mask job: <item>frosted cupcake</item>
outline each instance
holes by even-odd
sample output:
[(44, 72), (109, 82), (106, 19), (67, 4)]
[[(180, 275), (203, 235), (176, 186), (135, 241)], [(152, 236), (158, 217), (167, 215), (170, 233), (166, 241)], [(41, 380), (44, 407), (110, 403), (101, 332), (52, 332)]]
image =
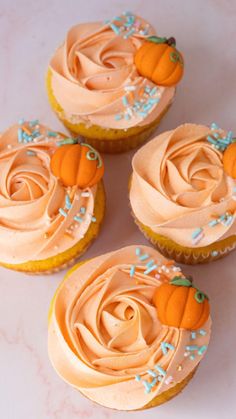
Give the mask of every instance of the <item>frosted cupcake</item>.
[[(210, 129), (205, 126), (190, 124), (185, 124), (171, 131), (166, 132), (153, 139), (136, 153), (132, 161), (133, 171), (130, 187), (130, 201), (133, 215), (138, 226), (148, 239), (164, 254), (180, 262), (192, 264), (208, 262), (223, 257), (236, 247), (236, 224), (235, 220), (236, 202), (236, 182), (231, 175), (233, 171), (235, 151), (232, 153), (232, 132), (226, 133), (213, 123)], [(229, 153), (233, 157), (225, 170), (223, 159), (227, 162)]]
[(50, 273), (65, 267), (73, 262), (75, 258), (82, 254), (97, 235), (104, 215), (105, 203), (104, 189), (102, 184), (103, 164), (99, 154), (90, 146), (83, 144), (73, 144), (77, 141), (50, 130), (36, 121), (27, 121), (21, 120), (2, 134), (0, 144), (0, 265), (15, 270), (31, 273)]
[(125, 13), (105, 23), (101, 22), (81, 24), (72, 27), (67, 34), (65, 42), (57, 49), (50, 62), (47, 74), (47, 90), (50, 104), (52, 108), (63, 123), (74, 135), (81, 135), (93, 146), (100, 151), (114, 153), (128, 150), (135, 147), (147, 139), (157, 126), (173, 100), (175, 92), (175, 86), (183, 76), (183, 56), (175, 49), (175, 38), (162, 38), (155, 36), (155, 31), (145, 20), (130, 13)]
[(209, 315), (209, 304), (208, 297), (193, 285), (191, 278), (185, 278), (180, 269), (162, 256), (154, 249), (142, 246), (131, 246), (100, 256), (76, 266), (68, 273), (54, 296), (49, 313), (48, 349), (51, 362), (60, 377), (92, 401), (109, 408), (128, 411), (145, 409), (165, 402), (179, 393), (189, 382), (206, 352), (210, 336), (211, 321)]

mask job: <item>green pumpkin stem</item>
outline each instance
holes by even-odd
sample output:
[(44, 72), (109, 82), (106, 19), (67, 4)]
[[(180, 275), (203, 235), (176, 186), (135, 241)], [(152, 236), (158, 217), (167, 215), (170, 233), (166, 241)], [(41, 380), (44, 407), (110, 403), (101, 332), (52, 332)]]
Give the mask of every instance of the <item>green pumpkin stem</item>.
[(171, 46), (175, 47), (176, 45), (176, 41), (174, 37), (170, 37), (170, 38), (154, 36), (151, 36), (147, 38), (148, 41), (159, 44), (163, 44), (165, 43)]
[[(186, 277), (176, 276), (175, 277), (171, 279), (170, 284), (173, 285), (178, 286), (191, 287), (193, 286), (192, 281), (192, 277), (190, 276)], [(199, 289), (195, 287), (196, 289), (196, 291), (194, 295), (195, 300), (199, 303), (203, 303), (205, 299), (209, 300), (208, 296), (203, 292), (199, 290)]]

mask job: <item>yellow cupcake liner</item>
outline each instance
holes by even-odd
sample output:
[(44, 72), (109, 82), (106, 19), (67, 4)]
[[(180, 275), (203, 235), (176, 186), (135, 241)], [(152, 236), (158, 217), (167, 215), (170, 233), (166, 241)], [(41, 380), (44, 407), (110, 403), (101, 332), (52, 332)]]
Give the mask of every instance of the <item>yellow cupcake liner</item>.
[[(185, 379), (169, 388), (169, 389), (158, 395), (145, 406), (140, 409), (136, 409), (136, 411), (149, 409), (160, 405), (170, 400), (179, 394), (187, 385), (194, 375), (198, 367), (198, 365)], [(56, 290), (52, 299), (50, 303), (48, 314), (48, 324), (50, 323), (53, 311), (55, 300), (58, 293), (64, 283), (70, 276), (73, 272), (77, 270), (80, 266), (89, 261), (88, 259), (78, 263), (71, 268), (66, 274)], [(82, 395), (88, 399), (87, 395), (84, 395), (82, 391), (79, 390)], [(97, 403), (92, 400), (93, 403), (98, 404)]]
[(75, 124), (70, 122), (63, 116), (64, 114), (63, 109), (57, 101), (53, 93), (51, 85), (52, 72), (49, 69), (46, 76), (46, 85), (49, 102), (53, 110), (64, 125), (70, 132), (72, 136), (82, 136), (87, 143), (91, 145), (100, 152), (109, 153), (119, 153), (127, 151), (137, 147), (148, 139), (159, 124), (161, 120), (171, 105), (172, 104), (168, 104), (161, 114), (151, 123), (144, 126), (132, 127), (126, 130), (122, 129), (108, 129), (95, 125), (87, 126), (86, 124), (82, 123)]
[(236, 235), (231, 236), (204, 247), (193, 248), (182, 246), (178, 244), (171, 239), (153, 232), (153, 231), (150, 227), (146, 226), (139, 221), (134, 216), (135, 222), (139, 228), (145, 236), (152, 244), (161, 253), (166, 257), (174, 260), (179, 263), (187, 264), (192, 265), (206, 263), (220, 259), (228, 254), (236, 248)]
[(98, 184), (95, 200), (94, 213), (94, 217), (96, 218), (96, 222), (91, 223), (86, 233), (82, 239), (72, 247), (63, 252), (56, 255), (47, 259), (42, 260), (30, 261), (24, 263), (18, 264), (11, 264), (0, 262), (0, 266), (13, 270), (36, 275), (47, 274), (51, 274), (59, 271), (66, 268), (74, 263), (75, 260), (85, 253), (85, 252), (95, 239), (98, 234), (104, 217), (105, 211), (105, 203), (106, 199), (104, 186), (102, 180)]

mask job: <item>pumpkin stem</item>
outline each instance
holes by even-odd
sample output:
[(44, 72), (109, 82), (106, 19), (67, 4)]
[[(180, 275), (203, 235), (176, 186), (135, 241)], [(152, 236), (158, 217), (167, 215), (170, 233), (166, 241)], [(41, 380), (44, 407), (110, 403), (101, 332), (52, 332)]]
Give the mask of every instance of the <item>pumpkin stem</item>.
[(190, 277), (186, 277), (186, 278), (178, 276), (177, 276), (173, 278), (172, 279), (170, 282), (172, 285), (180, 286), (191, 287), (192, 285), (192, 278)]
[(151, 36), (147, 38), (148, 41), (159, 44), (165, 43), (167, 42), (167, 38), (165, 37), (163, 37)]
[(199, 303), (203, 303), (205, 299), (209, 300), (209, 297), (203, 292), (198, 289), (196, 289), (196, 292), (194, 296), (195, 300)]

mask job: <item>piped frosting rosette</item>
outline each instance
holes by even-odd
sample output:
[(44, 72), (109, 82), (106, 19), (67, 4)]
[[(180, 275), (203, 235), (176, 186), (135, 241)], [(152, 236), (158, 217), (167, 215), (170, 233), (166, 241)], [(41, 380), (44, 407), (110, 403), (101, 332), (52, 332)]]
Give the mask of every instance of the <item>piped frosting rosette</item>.
[(50, 313), (48, 346), (50, 359), (58, 374), (67, 382), (79, 390), (90, 399), (104, 406), (121, 410), (141, 409), (157, 396), (185, 378), (196, 368), (207, 348), (210, 332), (210, 319), (205, 320), (200, 330), (191, 331), (183, 328), (171, 327), (160, 322), (153, 299), (155, 292), (161, 285), (166, 284), (177, 275), (182, 278), (181, 270), (152, 248), (130, 246), (96, 258), (81, 265), (71, 271), (59, 288), (53, 300)]
[(191, 124), (185, 124), (171, 131), (166, 132), (153, 139), (136, 153), (133, 159), (133, 172), (130, 193), (130, 202), (135, 218), (156, 233), (169, 238), (181, 245), (189, 247), (199, 247), (206, 246), (236, 234), (235, 211), (236, 211), (235, 192), (236, 181), (225, 173), (222, 162), (223, 155), (213, 136), (219, 139), (219, 145), (226, 133), (221, 130), (204, 126)]
[(54, 96), (62, 109), (61, 116), (73, 123), (95, 124), (107, 128), (127, 129), (131, 127), (148, 124), (155, 120), (172, 100), (175, 91), (175, 87), (157, 87), (153, 82), (138, 74), (134, 61), (134, 55), (148, 36), (155, 34), (154, 30), (142, 18), (126, 13), (105, 23), (100, 22), (81, 24), (75, 26), (70, 29), (62, 46), (58, 48), (51, 60), (49, 67), (52, 74), (51, 84)]
[[(75, 244), (84, 236), (90, 225), (94, 207), (94, 200), (96, 192), (96, 186), (82, 190), (78, 188), (71, 197), (71, 188), (64, 187), (60, 180), (52, 174), (50, 167), (51, 157), (60, 143), (64, 141), (65, 137), (48, 129), (36, 121), (29, 121), (14, 125), (1, 135), (0, 148), (0, 261), (4, 263), (16, 264), (32, 260), (43, 260), (66, 250)], [(76, 223), (74, 219), (82, 206), (85, 210), (80, 222)]]

